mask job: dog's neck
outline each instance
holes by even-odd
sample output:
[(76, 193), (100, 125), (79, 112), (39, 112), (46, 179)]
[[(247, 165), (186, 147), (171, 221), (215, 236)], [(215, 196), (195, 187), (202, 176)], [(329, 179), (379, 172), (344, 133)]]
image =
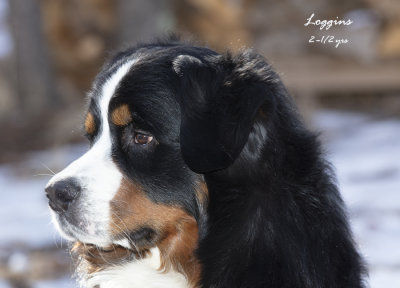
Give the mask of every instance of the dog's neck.
[(188, 288), (197, 287), (200, 277), (200, 265), (194, 254), (197, 246), (198, 236), (198, 229), (196, 221), (192, 218), (188, 218), (181, 221), (176, 225), (176, 229), (168, 235), (165, 235), (156, 247), (138, 250), (130, 249), (117, 245), (112, 245), (106, 248), (100, 248), (93, 245), (87, 245), (77, 242), (72, 250), (73, 254), (77, 256), (77, 276), (79, 279), (82, 287), (88, 288), (101, 287), (99, 288), (118, 287), (152, 287), (156, 288), (169, 287), (177, 287)]
[(146, 255), (137, 255), (137, 253), (121, 247), (113, 247), (112, 250), (100, 250), (96, 247), (82, 247), (85, 251), (81, 251), (83, 258), (81, 258), (77, 267), (77, 277), (79, 278), (80, 286), (86, 288), (111, 288), (115, 287), (126, 288), (138, 287), (155, 288), (167, 288), (172, 287), (185, 288), (189, 288), (193, 287), (184, 274), (178, 272), (173, 269), (163, 270), (163, 259), (160, 249), (156, 247), (143, 252)]
[[(294, 191), (292, 187), (306, 187), (305, 181), (311, 177), (325, 177), (323, 171), (317, 171), (314, 166), (319, 157), (311, 152), (302, 150), (305, 142), (311, 145), (318, 145), (314, 140), (312, 133), (307, 133), (300, 122), (297, 130), (290, 136), (285, 135), (280, 131), (288, 131), (287, 127), (281, 128), (291, 120), (283, 119), (275, 119), (271, 121), (260, 115), (254, 125), (248, 141), (241, 153), (234, 163), (226, 169), (208, 174), (205, 178), (209, 191), (209, 230), (207, 236), (199, 244), (200, 261), (208, 268), (203, 270), (204, 287), (211, 286), (215, 283), (225, 283), (220, 287), (228, 287), (239, 281), (245, 272), (248, 278), (257, 278), (261, 274), (258, 270), (261, 266), (264, 274), (268, 271), (276, 271), (280, 265), (291, 263), (290, 258), (299, 256), (292, 251), (285, 253), (285, 247), (279, 248), (281, 235), (292, 231), (282, 231), (294, 223), (296, 217), (302, 217), (297, 210), (297, 203), (293, 199), (298, 191)], [(318, 153), (318, 149), (311, 147), (310, 151)], [(279, 123), (280, 127), (271, 125), (270, 122)], [(213, 247), (213, 253), (209, 252), (209, 247)], [(242, 247), (252, 247), (249, 251)], [(279, 256), (275, 255), (276, 251), (280, 252)], [(294, 167), (289, 170), (283, 167)], [(286, 161), (293, 161), (288, 165)], [(219, 275), (214, 271), (221, 271)], [(266, 237), (272, 240), (265, 241)], [(217, 261), (224, 258), (226, 261)], [(288, 212), (291, 208), (294, 212)], [(289, 270), (283, 273), (291, 273)]]

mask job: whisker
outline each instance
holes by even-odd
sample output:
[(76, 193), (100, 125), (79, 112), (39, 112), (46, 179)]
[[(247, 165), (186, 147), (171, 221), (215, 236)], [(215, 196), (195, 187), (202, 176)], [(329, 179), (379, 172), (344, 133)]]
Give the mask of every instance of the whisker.
[(57, 174), (46, 165), (42, 162), (39, 163), (50, 172), (51, 172), (53, 176), (54, 175)]
[(114, 231), (118, 232), (122, 232), (124, 236), (126, 236), (129, 242), (135, 249), (137, 251), (140, 258), (141, 260), (143, 257), (143, 255), (141, 255), (140, 250), (136, 245), (134, 242), (129, 241), (130, 239), (130, 238), (129, 234), (125, 231), (129, 230), (129, 229), (124, 221), (117, 214), (113, 212), (113, 215), (116, 216), (123, 225), (124, 227), (125, 225), (126, 230), (121, 228), (114, 220), (113, 223), (119, 230), (120, 231), (116, 230)]
[(129, 234), (125, 231), (128, 230), (129, 230), (129, 229), (124, 221), (114, 212), (113, 211), (113, 216), (116, 216), (121, 223), (125, 226), (126, 230), (120, 227), (114, 220), (113, 223), (120, 231), (116, 231), (118, 232), (122, 232), (129, 240)]
[(34, 177), (41, 176), (50, 176), (51, 177), (55, 175), (53, 174), (37, 174), (33, 175)]

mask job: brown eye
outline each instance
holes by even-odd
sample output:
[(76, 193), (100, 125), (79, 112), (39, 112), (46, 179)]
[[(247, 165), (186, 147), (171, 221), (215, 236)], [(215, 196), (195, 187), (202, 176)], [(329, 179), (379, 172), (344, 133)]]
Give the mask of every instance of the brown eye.
[(153, 137), (151, 136), (138, 133), (136, 133), (134, 140), (134, 141), (136, 144), (145, 145), (149, 143), (153, 140)]

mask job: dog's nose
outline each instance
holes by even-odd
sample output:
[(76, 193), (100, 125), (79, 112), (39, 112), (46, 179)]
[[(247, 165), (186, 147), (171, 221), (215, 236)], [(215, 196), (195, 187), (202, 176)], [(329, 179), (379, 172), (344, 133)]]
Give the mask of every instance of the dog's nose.
[(58, 212), (64, 212), (68, 210), (68, 208), (73, 201), (78, 198), (81, 192), (81, 188), (77, 181), (73, 178), (67, 178), (69, 179), (60, 180), (45, 188), (46, 193), (49, 200), (49, 206), (54, 210)]

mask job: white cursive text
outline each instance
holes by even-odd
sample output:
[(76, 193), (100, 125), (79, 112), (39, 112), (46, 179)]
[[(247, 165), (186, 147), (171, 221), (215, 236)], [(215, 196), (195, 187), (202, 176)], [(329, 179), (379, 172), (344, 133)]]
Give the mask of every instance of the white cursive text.
[(328, 30), (334, 25), (350, 25), (354, 22), (353, 21), (349, 19), (347, 20), (339, 20), (337, 16), (335, 20), (322, 20), (316, 19), (318, 20), (313, 21), (313, 18), (315, 15), (313, 12), (312, 15), (308, 18), (306, 24), (305, 22), (304, 26), (314, 25), (316, 26), (320, 26), (319, 29), (322, 30), (325, 28), (327, 30)]

